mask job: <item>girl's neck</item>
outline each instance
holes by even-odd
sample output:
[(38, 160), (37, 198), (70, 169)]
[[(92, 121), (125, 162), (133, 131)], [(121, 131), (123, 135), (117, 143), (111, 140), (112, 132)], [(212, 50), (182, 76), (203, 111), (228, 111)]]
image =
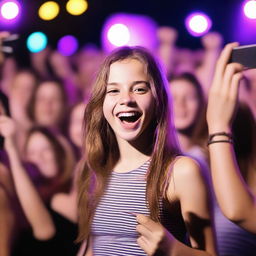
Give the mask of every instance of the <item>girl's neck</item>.
[(182, 134), (178, 132), (178, 138), (182, 151), (187, 152), (193, 147), (193, 143), (191, 142), (191, 138), (188, 136), (184, 134)]
[(151, 153), (151, 146), (145, 147), (143, 151), (140, 147), (137, 147), (131, 143), (127, 141), (121, 139), (117, 139), (119, 148), (120, 157), (117, 163), (114, 168), (114, 171), (119, 172), (127, 172), (129, 171), (137, 168), (147, 161), (150, 157)]

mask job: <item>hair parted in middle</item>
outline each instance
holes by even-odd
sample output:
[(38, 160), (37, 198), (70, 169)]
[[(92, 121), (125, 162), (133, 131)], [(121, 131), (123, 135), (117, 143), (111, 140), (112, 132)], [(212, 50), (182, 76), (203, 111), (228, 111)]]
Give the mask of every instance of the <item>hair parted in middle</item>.
[(124, 47), (118, 48), (108, 55), (101, 66), (95, 81), (91, 97), (86, 107), (84, 122), (85, 136), (83, 151), (83, 157), (81, 160), (80, 176), (78, 180), (79, 194), (78, 203), (79, 225), (79, 233), (77, 241), (82, 241), (88, 237), (91, 223), (95, 210), (100, 198), (104, 192), (108, 178), (112, 170), (119, 158), (119, 151), (116, 138), (114, 133), (103, 114), (103, 103), (105, 98), (108, 79), (111, 64), (129, 59), (133, 59), (137, 60), (143, 64), (148, 77), (148, 81), (155, 100), (156, 110), (151, 123), (153, 138), (151, 158), (149, 169), (147, 173), (147, 180), (146, 195), (151, 217), (154, 221), (159, 221), (159, 198), (166, 195), (164, 189), (166, 187), (167, 177), (169, 177), (169, 167), (174, 158), (181, 153), (177, 140), (176, 133), (173, 123), (171, 109), (170, 105), (171, 101), (168, 88), (168, 83), (158, 63), (149, 51), (142, 47)]

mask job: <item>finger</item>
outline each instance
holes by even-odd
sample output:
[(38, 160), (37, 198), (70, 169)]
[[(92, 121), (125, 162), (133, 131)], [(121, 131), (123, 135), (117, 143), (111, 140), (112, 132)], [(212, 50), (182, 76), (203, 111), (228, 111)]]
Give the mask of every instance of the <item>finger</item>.
[(142, 248), (143, 251), (146, 252), (147, 255), (151, 255), (153, 254), (152, 250), (150, 246), (150, 243), (144, 238), (146, 237), (140, 236), (137, 240), (138, 245)]
[(241, 80), (243, 76), (242, 72), (238, 72), (240, 73), (237, 73), (233, 76), (231, 86), (230, 94), (230, 98), (235, 101), (237, 101), (239, 91), (239, 87), (240, 81)]
[(233, 77), (237, 72), (241, 72), (243, 70), (243, 66), (241, 64), (235, 63), (230, 63), (232, 64), (228, 64), (224, 75), (222, 87), (222, 92), (228, 94), (229, 94), (230, 90), (231, 87), (232, 89), (232, 81)]
[(139, 224), (143, 225), (145, 227), (151, 231), (154, 231), (159, 228), (159, 224), (151, 219), (151, 218), (146, 216), (142, 214), (138, 214), (136, 218)]
[[(230, 58), (232, 50), (234, 47), (238, 46), (238, 43), (234, 42), (236, 43), (231, 43), (226, 45), (222, 51), (216, 65), (215, 74), (214, 78), (217, 79), (221, 79), (223, 77), (226, 67), (227, 64)], [(222, 86), (218, 84), (220, 83), (215, 83), (215, 86)]]
[(152, 232), (146, 227), (141, 224), (138, 224), (136, 227), (137, 232), (142, 236), (144, 236), (146, 239), (151, 240), (152, 236)]

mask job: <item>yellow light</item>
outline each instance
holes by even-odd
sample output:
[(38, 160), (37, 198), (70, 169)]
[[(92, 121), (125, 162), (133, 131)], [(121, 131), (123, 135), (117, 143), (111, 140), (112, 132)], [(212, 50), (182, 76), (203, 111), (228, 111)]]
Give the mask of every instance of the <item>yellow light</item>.
[(41, 19), (46, 20), (51, 20), (55, 18), (59, 13), (59, 6), (56, 2), (52, 1), (48, 1), (41, 5), (38, 11), (38, 14)]
[(88, 8), (88, 4), (86, 0), (69, 0), (66, 5), (66, 9), (70, 14), (75, 15), (80, 15), (84, 13)]

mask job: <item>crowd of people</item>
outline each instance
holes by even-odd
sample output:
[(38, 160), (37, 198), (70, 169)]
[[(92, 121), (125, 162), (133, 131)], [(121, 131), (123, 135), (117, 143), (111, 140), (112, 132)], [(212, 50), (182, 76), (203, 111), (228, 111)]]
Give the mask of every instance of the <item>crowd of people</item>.
[(140, 47), (119, 47), (111, 53), (106, 53), (94, 46), (88, 44), (72, 57), (63, 56), (55, 50), (48, 48), (40, 52), (30, 54), (30, 67), (22, 67), (13, 56), (5, 56), (1, 50), (2, 41), (10, 36), (10, 32), (0, 32), (0, 233), (0, 256), (61, 255), (77, 256), (104, 255), (167, 255), (254, 256), (256, 249), (256, 70), (244, 70), (241, 64), (229, 62), (231, 51), (238, 43), (224, 45), (222, 36), (216, 32), (210, 32), (201, 38), (202, 49), (198, 50), (182, 49), (176, 45), (178, 32), (170, 27), (159, 27), (157, 32), (158, 46), (154, 51)]

